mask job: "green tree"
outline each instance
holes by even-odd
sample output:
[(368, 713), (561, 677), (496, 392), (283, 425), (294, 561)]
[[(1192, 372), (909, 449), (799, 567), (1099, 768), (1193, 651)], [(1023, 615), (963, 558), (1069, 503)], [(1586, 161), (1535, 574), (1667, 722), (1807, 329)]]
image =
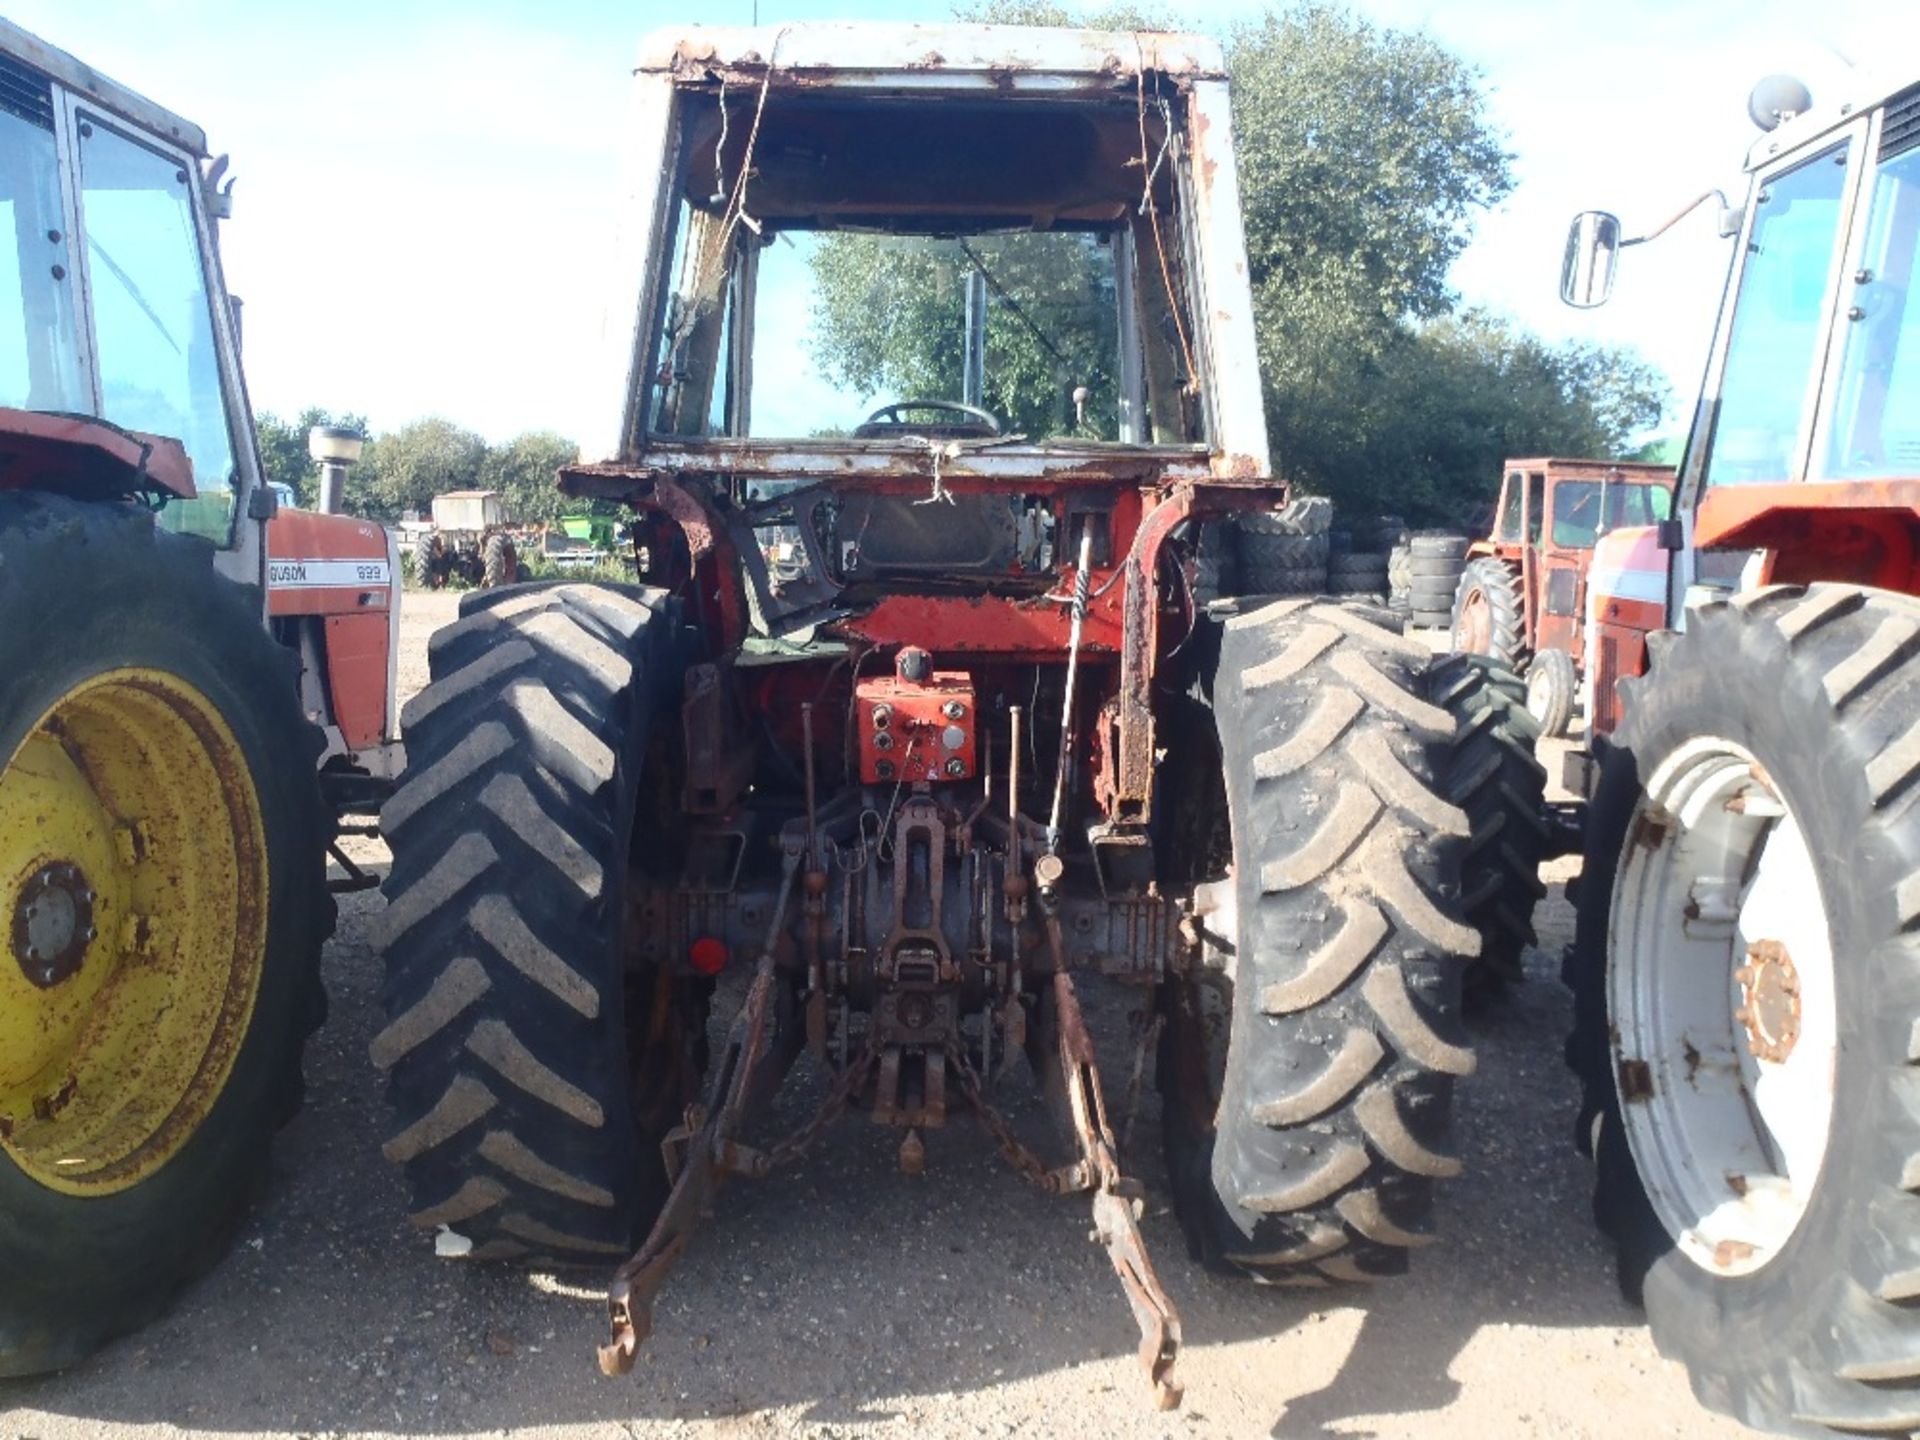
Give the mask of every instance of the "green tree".
[[(1327, 0), (1304, 0), (1232, 29), (1224, 36), (1257, 339), (1275, 467), (1282, 476), (1354, 510), (1394, 510), (1416, 521), (1463, 520), (1493, 496), (1504, 456), (1530, 452), (1615, 456), (1664, 414), (1666, 391), (1658, 376), (1632, 353), (1584, 345), (1550, 346), (1483, 312), (1461, 314), (1447, 278), (1480, 213), (1512, 190), (1511, 156), (1488, 112), (1482, 76), (1428, 35), (1378, 26)], [(1042, 0), (993, 0), (959, 9), (962, 19), (1164, 30), (1178, 18), (1128, 7), (1068, 8)]]
[(488, 448), (481, 436), (440, 417), (426, 417), (370, 439), (361, 461), (348, 474), (346, 508), (354, 513), (388, 522), (399, 520), (408, 510), (424, 515), (430, 512), (432, 496), (454, 490), (479, 488)]
[(344, 412), (332, 412), (316, 407), (307, 407), (290, 423), (272, 412), (262, 411), (256, 417), (255, 424), (264, 476), (269, 483), (285, 484), (292, 489), (301, 508), (312, 508), (318, 501), (318, 471), (308, 451), (308, 431), (316, 425), (336, 425), (366, 433), (365, 417)]
[(1606, 458), (1623, 454), (1632, 436), (1658, 422), (1667, 399), (1664, 381), (1650, 366), (1627, 352), (1581, 343), (1551, 345), (1484, 311), (1470, 310), (1407, 327), (1378, 352), (1353, 363), (1315, 427), (1300, 439), (1297, 461), (1343, 504), (1361, 513), (1394, 511), (1417, 523), (1475, 523), (1496, 497), (1505, 458), (1553, 453)]
[(557, 485), (557, 470), (578, 458), (578, 444), (550, 431), (526, 432), (486, 451), (479, 467), (479, 487), (503, 492), (505, 513), (517, 523), (552, 523), (565, 514), (580, 512), (582, 504), (563, 495)]
[[(983, 407), (1000, 418), (1007, 431), (1038, 437), (1078, 432), (1109, 440), (1117, 435), (1117, 314), (1111, 249), (1092, 236), (1026, 233), (941, 241), (850, 233), (821, 236), (811, 258), (816, 294), (812, 316), (816, 356), (830, 378), (861, 393), (891, 399), (958, 399), (963, 367), (965, 288), (975, 270), (988, 277)], [(1071, 396), (1081, 386), (1090, 392), (1085, 426), (1078, 424)]]

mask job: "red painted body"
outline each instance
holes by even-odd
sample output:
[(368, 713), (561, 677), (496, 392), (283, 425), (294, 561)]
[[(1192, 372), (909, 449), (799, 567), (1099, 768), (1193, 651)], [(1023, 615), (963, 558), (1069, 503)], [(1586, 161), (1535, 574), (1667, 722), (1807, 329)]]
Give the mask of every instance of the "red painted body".
[(1667, 626), (1668, 553), (1658, 546), (1657, 531), (1650, 526), (1617, 530), (1602, 537), (1593, 549), (1588, 579), (1587, 644), (1585, 667), (1590, 680), (1590, 711), (1594, 733), (1612, 733), (1621, 717), (1616, 685), (1619, 679), (1644, 673), (1647, 665), (1647, 636)]
[(283, 509), (267, 527), (269, 617), (292, 622), (311, 616), (318, 624), (326, 693), (333, 722), (350, 752), (378, 746), (386, 737), (392, 632), (390, 611), (396, 593), (387, 536), (381, 526), (353, 517)]
[(855, 691), (855, 714), (860, 736), (861, 781), (870, 784), (932, 782), (963, 779), (975, 774), (975, 732), (977, 703), (971, 679), (965, 672), (938, 672), (922, 683), (898, 675), (861, 681)]

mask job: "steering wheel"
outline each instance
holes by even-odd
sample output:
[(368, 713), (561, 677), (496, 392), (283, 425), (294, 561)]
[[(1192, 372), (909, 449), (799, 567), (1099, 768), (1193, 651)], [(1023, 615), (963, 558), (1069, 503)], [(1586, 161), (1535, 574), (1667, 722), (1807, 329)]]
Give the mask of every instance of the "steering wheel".
[[(876, 410), (853, 431), (856, 439), (885, 438), (892, 435), (913, 434), (945, 439), (998, 438), (1002, 433), (1000, 421), (988, 411), (957, 402), (927, 399), (894, 402)], [(931, 411), (948, 418), (917, 422), (906, 419), (903, 412)]]

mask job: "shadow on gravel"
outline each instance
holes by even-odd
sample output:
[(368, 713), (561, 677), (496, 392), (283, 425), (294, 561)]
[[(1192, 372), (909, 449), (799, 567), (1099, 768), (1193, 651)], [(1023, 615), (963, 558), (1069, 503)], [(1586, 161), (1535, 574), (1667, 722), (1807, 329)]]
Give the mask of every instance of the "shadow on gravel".
[[(1557, 1055), (1567, 1007), (1544, 953), (1529, 984), (1475, 1024), (1482, 1065), (1459, 1107), (1465, 1177), (1446, 1188), (1437, 1225), (1444, 1242), (1416, 1256), (1412, 1275), (1365, 1292), (1265, 1290), (1207, 1275), (1189, 1261), (1166, 1201), (1152, 1094), (1141, 1105), (1132, 1163), (1150, 1188), (1147, 1237), (1186, 1324), (1189, 1419), (1153, 1416), (1132, 1357), (1136, 1334), (1103, 1254), (1089, 1242), (1086, 1203), (1048, 1199), (1021, 1182), (970, 1123), (927, 1136), (927, 1174), (910, 1180), (893, 1163), (898, 1137), (848, 1115), (797, 1168), (763, 1184), (736, 1183), (661, 1298), (655, 1332), (630, 1380), (602, 1380), (592, 1357), (603, 1328), (597, 1274), (542, 1284), (518, 1273), (436, 1262), (429, 1241), (405, 1224), (401, 1184), (377, 1154), (385, 1123), (379, 1081), (365, 1055), (378, 1015), (378, 966), (365, 941), (377, 896), (349, 896), (327, 963), (333, 1015), (309, 1058), (309, 1108), (282, 1137), (271, 1194), (225, 1263), (163, 1320), (63, 1377), (0, 1384), (0, 1411), (182, 1427), (198, 1432), (458, 1432), (598, 1422), (614, 1433), (664, 1419), (720, 1418), (798, 1406), (811, 1424), (875, 1423), (923, 1409), (923, 1398), (1077, 1374), (1060, 1407), (1097, 1391), (1102, 1415), (1139, 1413), (1125, 1434), (1204, 1433), (1209, 1412), (1231, 1414), (1234, 1356), (1210, 1351), (1282, 1335), (1256, 1354), (1262, 1393), (1289, 1397), (1263, 1420), (1275, 1435), (1368, 1434), (1354, 1418), (1444, 1409), (1460, 1388), (1448, 1372), (1461, 1348), (1486, 1327), (1633, 1324), (1587, 1220), (1585, 1167), (1565, 1141), (1573, 1094)], [(1290, 1335), (1358, 1309), (1359, 1333), (1327, 1384), (1287, 1376)], [(1128, 1075), (1123, 1001), (1086, 987), (1116, 1110)], [(801, 1065), (768, 1129), (792, 1128), (811, 1114), (821, 1083)], [(1037, 1415), (1031, 1393), (1000, 1411), (1008, 1429), (1081, 1429), (1065, 1408)], [(1029, 1135), (1044, 1133), (1040, 1106), (1008, 1104)], [(1009, 1102), (1032, 1089), (1018, 1070), (1001, 1087)]]

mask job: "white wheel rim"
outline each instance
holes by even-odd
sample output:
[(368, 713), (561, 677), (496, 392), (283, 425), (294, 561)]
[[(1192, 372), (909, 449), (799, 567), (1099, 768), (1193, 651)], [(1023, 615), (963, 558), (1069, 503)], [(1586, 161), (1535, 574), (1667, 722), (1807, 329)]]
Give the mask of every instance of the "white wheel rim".
[(1684, 1255), (1711, 1274), (1731, 1277), (1755, 1273), (1776, 1258), (1804, 1216), (1826, 1156), (1834, 1106), (1837, 1017), (1831, 930), (1816, 868), (1797, 819), (1768, 775), (1742, 746), (1705, 736), (1682, 745), (1648, 781), (1626, 836), (1611, 911), (1607, 984), (1617, 1086), (1627, 1139), (1653, 1208)]
[(1537, 663), (1529, 670), (1526, 686), (1526, 707), (1529, 713), (1537, 722), (1544, 724), (1547, 718), (1549, 687), (1540, 667)]

